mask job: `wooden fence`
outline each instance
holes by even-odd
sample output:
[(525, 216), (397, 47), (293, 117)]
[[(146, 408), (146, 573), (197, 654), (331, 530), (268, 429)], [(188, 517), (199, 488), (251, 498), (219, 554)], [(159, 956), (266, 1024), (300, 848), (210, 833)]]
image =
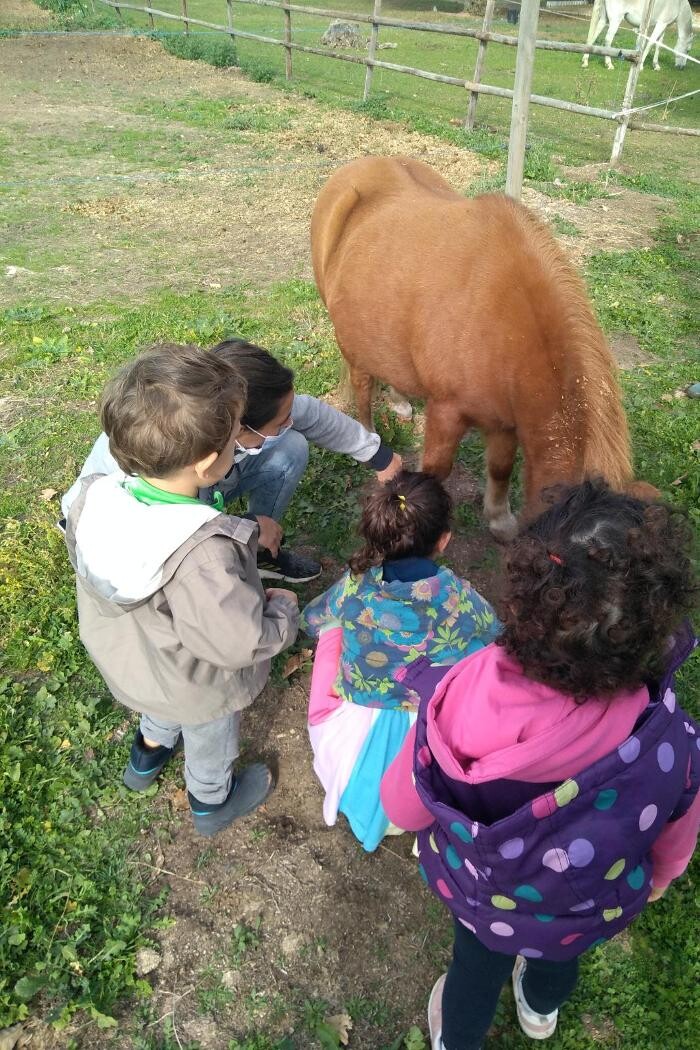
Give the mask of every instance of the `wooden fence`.
[[(235, 3), (277, 9), (283, 13), (283, 39), (239, 29), (235, 24), (232, 0), (226, 0), (226, 24), (216, 23), (192, 17), (188, 12), (187, 0), (181, 0), (181, 14), (164, 11), (155, 7), (118, 0), (98, 0), (121, 15), (125, 9), (148, 15), (151, 27), (156, 17), (184, 24), (185, 34), (194, 26), (224, 33), (234, 38), (285, 48), (285, 73), (288, 80), (293, 78), (293, 51), (321, 56), (366, 67), (363, 100), (370, 98), (374, 69), (384, 69), (458, 87), (471, 93), (464, 125), (468, 130), (474, 126), (478, 96), (482, 94), (513, 100), (506, 191), (515, 197), (520, 197), (529, 106), (533, 104), (615, 122), (617, 126), (611, 158), (611, 164), (619, 162), (627, 130), (634, 129), (672, 134), (700, 136), (700, 129), (643, 122), (633, 119), (633, 104), (641, 56), (648, 31), (653, 0), (647, 0), (635, 48), (624, 49), (536, 38), (540, 0), (522, 0), (518, 36), (491, 31), (496, 0), (488, 0), (482, 26), (478, 29), (450, 24), (423, 22), (385, 17), (381, 13), (382, 0), (374, 0), (373, 14), (355, 13), (290, 3), (285, 0), (235, 0)], [(535, 50), (615, 57), (629, 62), (631, 66), (620, 111), (577, 103), (530, 93)], [(460, 78), (382, 60), (376, 57), (380, 28), (400, 29), (479, 40), (479, 45), (473, 79)], [(292, 38), (292, 13), (371, 25), (367, 56), (302, 44)], [(518, 48), (513, 89), (487, 84), (482, 81), (488, 43)]]

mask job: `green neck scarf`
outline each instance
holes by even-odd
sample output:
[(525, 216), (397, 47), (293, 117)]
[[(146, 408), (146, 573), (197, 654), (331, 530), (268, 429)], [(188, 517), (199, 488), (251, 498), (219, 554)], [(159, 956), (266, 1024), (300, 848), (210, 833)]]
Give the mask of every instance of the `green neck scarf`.
[[(181, 494), (169, 492), (155, 486), (139, 476), (127, 477), (123, 483), (123, 487), (138, 501), (147, 505), (178, 505), (186, 504), (203, 505), (198, 498), (186, 496)], [(224, 511), (224, 502), (222, 493), (218, 490), (213, 493), (213, 508), (220, 512)]]

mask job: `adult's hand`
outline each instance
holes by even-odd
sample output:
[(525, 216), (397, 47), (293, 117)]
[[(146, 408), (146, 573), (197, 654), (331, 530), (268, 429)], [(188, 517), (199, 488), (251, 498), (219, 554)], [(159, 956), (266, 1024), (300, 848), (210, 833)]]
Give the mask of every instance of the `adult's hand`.
[(663, 897), (666, 891), (666, 887), (660, 888), (653, 887), (647, 899), (648, 902), (653, 902), (658, 900)]
[(383, 484), (392, 479), (403, 467), (403, 463), (401, 457), (396, 453), (394, 453), (390, 462), (387, 467), (382, 470), (377, 472), (377, 480)]
[(278, 554), (283, 534), (280, 524), (270, 517), (262, 515), (255, 516), (259, 526), (259, 546), (270, 551), (274, 557)]
[(265, 590), (266, 599), (270, 600), (276, 595), (283, 597), (291, 601), (298, 606), (298, 595), (294, 592), (285, 588), (269, 588)]

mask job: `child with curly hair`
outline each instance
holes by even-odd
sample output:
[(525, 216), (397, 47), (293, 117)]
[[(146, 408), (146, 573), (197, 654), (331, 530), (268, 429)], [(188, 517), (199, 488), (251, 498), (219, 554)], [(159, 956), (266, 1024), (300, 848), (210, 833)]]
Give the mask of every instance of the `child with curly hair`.
[(368, 852), (376, 849), (390, 825), (379, 798), (380, 779), (400, 748), (415, 718), (417, 694), (395, 676), (423, 654), (438, 665), (453, 665), (468, 653), (492, 641), (499, 627), (492, 609), (469, 583), (435, 561), (450, 542), (451, 499), (436, 477), (403, 471), (383, 486), (377, 485), (365, 499), (359, 529), (365, 545), (350, 560), (350, 568), (340, 580), (306, 607), (303, 620), (308, 634), (319, 639), (313, 673), (308, 720), (316, 772), (326, 792), (323, 814), (327, 824), (334, 825), (339, 811), (345, 814), (356, 837)]
[(550, 493), (551, 505), (519, 534), (508, 552), (502, 633), (496, 641), (446, 672), (418, 660), (403, 680), (422, 695), (417, 723), (382, 783), (381, 798), (391, 821), (418, 832), (421, 875), (454, 915), (454, 957), (447, 974), (436, 982), (429, 1003), (432, 1050), (475, 1050), (483, 1045), (503, 984), (511, 975), (520, 1026), (528, 1037), (546, 1040), (556, 1029), (558, 1010), (575, 988), (579, 955), (620, 932), (686, 868), (695, 846), (700, 820), (700, 757), (698, 728), (676, 703), (673, 674), (697, 643), (685, 618), (697, 592), (690, 561), (692, 532), (679, 511), (615, 492), (598, 480)]

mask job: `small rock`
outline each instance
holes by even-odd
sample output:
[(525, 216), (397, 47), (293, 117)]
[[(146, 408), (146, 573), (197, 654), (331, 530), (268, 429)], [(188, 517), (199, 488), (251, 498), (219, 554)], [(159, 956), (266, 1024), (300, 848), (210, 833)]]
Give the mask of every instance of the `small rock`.
[(6, 265), (5, 270), (5, 277), (12, 278), (25, 274), (31, 274), (34, 272), (21, 266), (10, 265)]
[(221, 982), (222, 986), (229, 990), (236, 990), (238, 983), (238, 973), (233, 970), (227, 970), (222, 973), (221, 978)]
[(384, 43), (379, 43), (377, 46), (378, 50), (387, 49), (396, 49), (398, 46), (398, 44), (394, 42), (386, 42)]
[(301, 934), (289, 933), (281, 940), (281, 949), (283, 954), (288, 957), (296, 956), (305, 943), (305, 937)]
[(0, 1050), (14, 1050), (21, 1035), (24, 1027), (19, 1023), (8, 1028), (0, 1030)]
[(151, 948), (142, 948), (137, 951), (136, 956), (136, 970), (137, 976), (141, 978), (157, 969), (161, 962), (161, 957), (158, 951)]
[(355, 24), (335, 19), (321, 37), (320, 41), (323, 45), (334, 48), (346, 48), (348, 49), (362, 47), (364, 42), (360, 35), (359, 27)]

